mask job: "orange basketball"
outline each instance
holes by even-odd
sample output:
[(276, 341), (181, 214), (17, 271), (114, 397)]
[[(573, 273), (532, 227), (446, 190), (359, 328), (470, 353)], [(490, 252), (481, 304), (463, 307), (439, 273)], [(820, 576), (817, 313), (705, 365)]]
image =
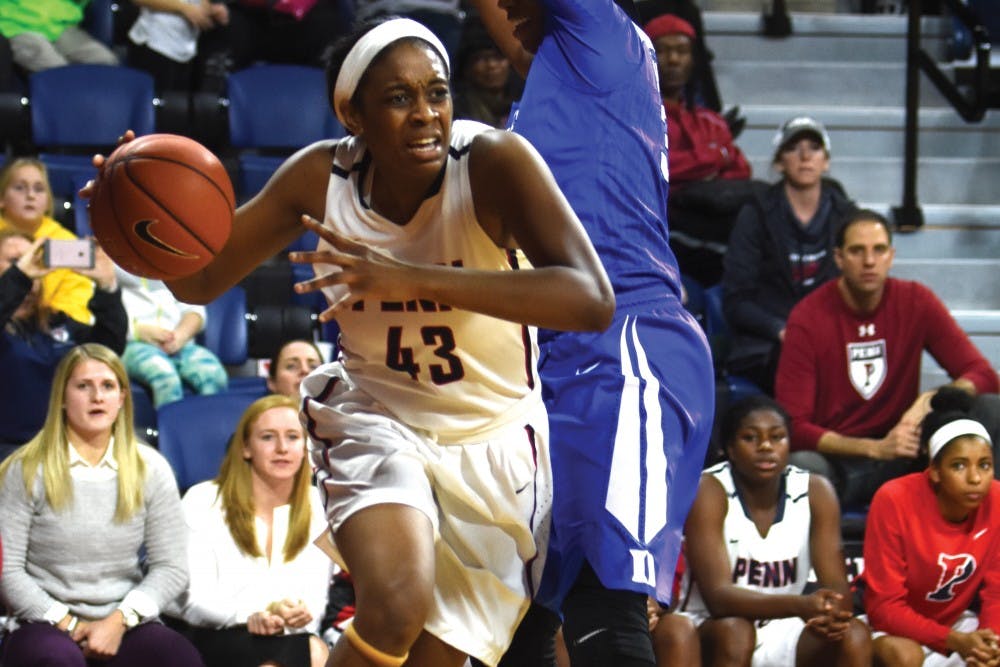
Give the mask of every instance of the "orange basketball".
[(170, 279), (188, 276), (206, 266), (224, 246), (230, 234), (235, 204), (234, 189), (225, 168), (215, 155), (196, 141), (179, 135), (153, 134), (141, 137), (120, 146), (109, 156), (98, 180), (89, 205), (92, 229), (101, 246), (116, 263), (130, 273), (154, 279)]

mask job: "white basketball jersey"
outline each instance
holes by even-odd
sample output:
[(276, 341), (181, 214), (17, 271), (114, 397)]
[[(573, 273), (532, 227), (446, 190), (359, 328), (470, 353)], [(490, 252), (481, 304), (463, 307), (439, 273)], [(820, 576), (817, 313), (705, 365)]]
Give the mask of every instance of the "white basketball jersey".
[[(761, 536), (746, 510), (734, 484), (730, 462), (722, 462), (706, 470), (704, 474), (714, 476), (724, 488), (728, 501), (723, 531), (731, 569), (731, 581), (738, 586), (768, 594), (801, 594), (805, 588), (811, 568), (810, 549), (810, 530), (811, 516), (808, 493), (810, 473), (794, 466), (788, 466), (784, 474), (777, 515), (766, 536)], [(681, 608), (700, 622), (709, 616), (707, 608), (688, 571), (684, 588), (688, 595)]]
[[(537, 348), (534, 328), (426, 301), (392, 302), (365, 299), (339, 315), (341, 360), (354, 382), (411, 427), (427, 431), (443, 443), (481, 440), (486, 433), (522, 416), (540, 395), (536, 372)], [(325, 225), (345, 237), (386, 252), (403, 261), (487, 270), (519, 269), (518, 254), (498, 246), (485, 234), (476, 218), (468, 171), (469, 151), (475, 135), (492, 128), (470, 121), (455, 121), (452, 128), (449, 156), (438, 191), (424, 201), (413, 218), (406, 225), (397, 225), (375, 212), (367, 204), (373, 168), (363, 140), (347, 137), (337, 145), (327, 198)], [(327, 299), (337, 299), (337, 291), (327, 287)], [(329, 246), (321, 239), (320, 250)]]

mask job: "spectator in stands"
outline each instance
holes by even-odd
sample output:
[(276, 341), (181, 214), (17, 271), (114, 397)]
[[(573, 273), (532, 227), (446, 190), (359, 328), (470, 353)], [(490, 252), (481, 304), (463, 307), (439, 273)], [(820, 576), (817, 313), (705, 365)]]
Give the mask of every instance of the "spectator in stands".
[(830, 140), (824, 126), (812, 118), (801, 116), (785, 122), (776, 135), (773, 163), (782, 176), (781, 180), (742, 208), (730, 236), (722, 280), (724, 313), (732, 334), (727, 364), (730, 373), (748, 378), (769, 394), (773, 394), (774, 380), (789, 311), (800, 299), (839, 273), (833, 255), (836, 231), (845, 218), (856, 210), (836, 182), (823, 179), (829, 163)]
[(465, 22), (455, 67), (454, 116), (458, 118), (477, 120), (497, 128), (504, 128), (515, 97), (510, 63), (507, 57), (503, 55), (478, 18), (470, 16)]
[(299, 387), (304, 378), (323, 363), (323, 356), (318, 346), (312, 341), (301, 339), (285, 342), (272, 357), (269, 362), (268, 367), (267, 389), (272, 393), (285, 395), (296, 399), (300, 397)]
[[(75, 239), (75, 235), (52, 218), (53, 197), (46, 168), (39, 159), (24, 157), (15, 159), (8, 163), (0, 174), (0, 231), (11, 229), (26, 233), (32, 238)], [(90, 324), (93, 316), (87, 306), (93, 294), (93, 284), (89, 279), (67, 269), (55, 269), (42, 278), (40, 301), (41, 306), (50, 310), (63, 312), (79, 322)]]
[(751, 168), (742, 152), (735, 143), (725, 120), (718, 113), (698, 104), (689, 93), (694, 64), (693, 45), (696, 36), (694, 28), (686, 20), (671, 14), (664, 14), (645, 24), (644, 29), (652, 41), (657, 53), (660, 89), (668, 119), (670, 181), (673, 187), (691, 182), (716, 179), (748, 179), (751, 174)]
[(664, 14), (647, 23), (644, 28), (656, 47), (660, 89), (667, 115), (668, 155), (671, 187), (668, 199), (668, 211), (671, 227), (671, 245), (683, 272), (706, 285), (717, 283), (721, 272), (721, 260), (733, 221), (737, 212), (756, 186), (750, 182), (751, 167), (733, 139), (726, 120), (716, 112), (698, 104), (691, 92), (691, 79), (694, 68), (693, 46), (696, 36), (694, 28), (685, 20), (672, 14)]
[(998, 412), (998, 375), (935, 295), (922, 284), (888, 277), (894, 256), (888, 221), (875, 211), (862, 210), (849, 217), (837, 233), (834, 260), (843, 275), (819, 287), (795, 306), (788, 319), (776, 380), (776, 398), (789, 411), (792, 421), (792, 462), (832, 479), (843, 505), (852, 509), (866, 506), (883, 482), (923, 467), (918, 458), (920, 422), (928, 412), (931, 392), (919, 393), (921, 356), (926, 349), (953, 379), (952, 384), (980, 397), (975, 402), (976, 417), (995, 430)]
[(75, 345), (82, 343), (101, 343), (118, 353), (124, 350), (127, 336), (127, 319), (116, 280), (113, 263), (100, 248), (95, 251), (95, 267), (90, 270), (81, 269), (80, 273), (97, 285), (89, 304), (94, 316), (93, 325), (85, 325), (60, 312), (47, 309), (40, 302), (41, 285), (51, 270), (43, 266), (40, 253), (41, 238), (33, 242), (28, 235), (12, 230), (0, 231), (0, 323), (4, 327), (0, 339), (0, 367), (8, 380), (0, 383), (0, 444), (8, 448), (23, 444), (38, 432), (46, 418), (47, 402), (58, 361)]
[[(932, 411), (923, 419), (920, 444), (927, 449), (930, 464), (927, 469), (886, 483), (875, 495), (867, 518), (864, 545), (864, 603), (873, 632), (876, 665), (996, 665), (1000, 660), (1000, 485), (994, 478), (994, 459), (989, 432), (969, 412), (973, 398), (959, 389), (943, 388), (931, 399)], [(978, 614), (969, 608), (978, 602)]]
[[(789, 417), (772, 398), (756, 394), (733, 405), (723, 416), (719, 432), (728, 459), (704, 471), (685, 529), (691, 588), (683, 593), (680, 611), (691, 616), (697, 625), (705, 665), (771, 665), (810, 667), (814, 665), (871, 665), (871, 641), (868, 628), (853, 615), (840, 539), (840, 515), (835, 493), (826, 479), (788, 465), (789, 445)], [(812, 568), (819, 588), (810, 593), (804, 592)]]
[(131, 0), (140, 8), (138, 17), (129, 31), (128, 62), (130, 66), (145, 70), (153, 74), (157, 91), (172, 90), (186, 92), (193, 87), (193, 60), (197, 51), (197, 44), (200, 33), (228, 23), (229, 17), (228, 6), (224, 3), (205, 0)]
[(225, 78), (229, 72), (245, 68), (256, 61), (323, 67), (331, 44), (346, 31), (337, 0), (235, 0), (227, 3), (229, 14), (227, 23), (207, 32), (202, 32), (196, 69), (196, 88), (211, 92), (222, 92), (225, 88)]
[(88, 63), (114, 65), (118, 63), (117, 57), (106, 45), (86, 32), (80, 25), (83, 18), (83, 10), (89, 0), (4, 0), (0, 5), (0, 32), (10, 40), (14, 62), (29, 73), (74, 63)]
[[(695, 61), (692, 87), (693, 97), (698, 103), (718, 112), (722, 111), (722, 104), (711, 66), (714, 56), (706, 45), (701, 10), (696, 0), (637, 0), (634, 4), (640, 25), (644, 25), (663, 14), (672, 14), (684, 19), (695, 30), (694, 51), (693, 56)], [(746, 119), (740, 119), (738, 128), (728, 121), (735, 137), (739, 132)], [(737, 107), (726, 114), (727, 119), (731, 114), (734, 118), (738, 112)]]
[(156, 621), (162, 608), (184, 590), (188, 577), (185, 559), (186, 538), (177, 487), (169, 465), (156, 450), (138, 443), (132, 427), (132, 405), (124, 366), (110, 348), (87, 343), (70, 350), (57, 369), (45, 424), (34, 438), (0, 465), (0, 528), (4, 549), (0, 595), (20, 627), (2, 641), (3, 665), (49, 665), (70, 667), (115, 659), (113, 664), (161, 667), (203, 664), (195, 649), (179, 635)]
[(182, 303), (176, 299), (162, 281), (139, 277), (118, 269), (117, 273), (123, 300), (129, 319), (130, 339), (125, 349), (123, 359), (130, 378), (152, 389), (154, 407), (183, 399), (185, 385), (200, 395), (216, 394), (227, 389), (228, 379), (226, 369), (212, 351), (194, 342), (194, 338), (204, 327), (206, 319), (206, 307)]
[(179, 613), (191, 627), (190, 636), (202, 654), (208, 667), (256, 667), (262, 664), (276, 664), (285, 667), (323, 667), (328, 653), (326, 645), (316, 634), (326, 609), (327, 592), (335, 566), (313, 542), (328, 528), (318, 491), (311, 483), (311, 468), (306, 459), (306, 437), (298, 416), (298, 400), (279, 395), (269, 395), (250, 404), (240, 420), (216, 479), (195, 485), (185, 494), (182, 505), (189, 532), (188, 552), (191, 575), (189, 588), (179, 601)]

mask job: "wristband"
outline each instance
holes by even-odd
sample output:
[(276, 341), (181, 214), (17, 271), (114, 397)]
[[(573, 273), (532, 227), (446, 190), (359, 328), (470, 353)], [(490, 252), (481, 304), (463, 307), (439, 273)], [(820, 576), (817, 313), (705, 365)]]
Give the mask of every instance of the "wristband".
[(72, 635), (79, 623), (79, 619), (76, 615), (71, 615), (70, 620), (66, 628), (65, 633)]

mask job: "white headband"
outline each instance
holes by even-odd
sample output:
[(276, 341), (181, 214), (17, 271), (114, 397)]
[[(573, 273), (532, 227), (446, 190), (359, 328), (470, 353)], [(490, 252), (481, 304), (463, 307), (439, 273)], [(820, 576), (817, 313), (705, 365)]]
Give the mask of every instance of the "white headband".
[(944, 425), (932, 434), (929, 440), (929, 456), (932, 461), (941, 449), (952, 440), (961, 436), (978, 436), (984, 439), (988, 444), (992, 445), (991, 438), (984, 426), (979, 422), (969, 419), (958, 419)]
[(348, 103), (355, 92), (360, 79), (376, 56), (392, 43), (403, 38), (419, 38), (431, 44), (443, 60), (447, 71), (450, 72), (450, 63), (447, 51), (437, 36), (422, 24), (410, 19), (401, 18), (387, 21), (378, 25), (365, 34), (351, 49), (345, 59), (338, 74), (334, 90), (334, 108), (338, 119), (346, 128), (346, 119), (341, 106)]

